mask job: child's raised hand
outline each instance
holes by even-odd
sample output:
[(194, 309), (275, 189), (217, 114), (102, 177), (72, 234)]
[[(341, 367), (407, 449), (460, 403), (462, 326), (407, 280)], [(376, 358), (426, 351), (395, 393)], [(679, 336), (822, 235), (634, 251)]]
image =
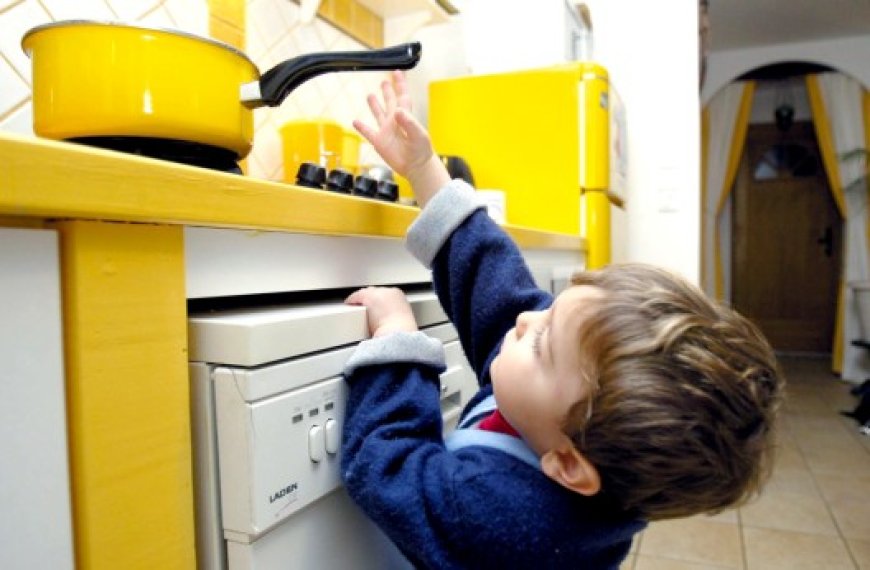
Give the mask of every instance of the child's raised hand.
[(353, 125), (373, 146), (378, 153), (394, 171), (408, 179), (412, 183), (419, 202), (425, 203), (431, 194), (450, 179), (446, 170), (435, 155), (428, 133), (411, 113), (411, 101), (404, 74), (400, 71), (394, 71), (391, 77), (392, 81), (383, 81), (382, 86), (383, 103), (372, 93), (367, 98), (367, 103), (378, 126), (372, 127), (359, 120), (354, 120)]
[(373, 287), (367, 287), (356, 291), (345, 299), (345, 304), (366, 306), (367, 321), (372, 337), (382, 336), (394, 332), (413, 332), (419, 330), (412, 311), (403, 291), (397, 288)]
[(381, 85), (383, 100), (383, 104), (374, 93), (367, 96), (367, 103), (378, 126), (372, 127), (359, 120), (353, 122), (354, 127), (372, 144), (378, 153), (394, 171), (406, 177), (426, 162), (433, 153), (432, 146), (426, 131), (411, 114), (412, 105), (404, 74), (400, 71), (393, 71), (391, 81), (384, 80)]

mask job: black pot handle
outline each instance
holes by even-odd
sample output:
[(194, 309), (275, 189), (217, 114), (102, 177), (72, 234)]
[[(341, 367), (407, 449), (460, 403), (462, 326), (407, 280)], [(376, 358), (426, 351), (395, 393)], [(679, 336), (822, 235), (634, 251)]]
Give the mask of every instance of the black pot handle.
[(331, 72), (344, 71), (411, 69), (418, 63), (423, 49), (419, 42), (414, 42), (376, 50), (340, 52), (323, 52), (302, 55), (280, 63), (262, 75), (259, 80), (241, 85), (241, 98), (244, 105), (250, 108), (279, 105), (291, 91), (304, 82), (316, 76)]

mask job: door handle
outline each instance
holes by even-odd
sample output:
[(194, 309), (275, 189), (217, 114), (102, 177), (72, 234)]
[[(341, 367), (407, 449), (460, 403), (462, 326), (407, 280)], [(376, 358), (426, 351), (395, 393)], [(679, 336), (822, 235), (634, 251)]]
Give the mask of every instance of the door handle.
[(833, 252), (833, 229), (830, 225), (825, 228), (823, 236), (817, 239), (816, 243), (824, 245), (824, 252), (826, 257), (831, 257)]

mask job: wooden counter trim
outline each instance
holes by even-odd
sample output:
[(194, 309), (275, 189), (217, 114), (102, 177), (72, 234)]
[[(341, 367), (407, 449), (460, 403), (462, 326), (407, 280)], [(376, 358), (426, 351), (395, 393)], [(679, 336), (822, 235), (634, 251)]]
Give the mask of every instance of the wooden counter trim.
[[(216, 172), (67, 143), (3, 133), (0, 137), (0, 163), (5, 172), (0, 179), (0, 217), (20, 217), (62, 219), (87, 219), (248, 229), (318, 234), (402, 237), (417, 213), (417, 208), (302, 188), (287, 184)], [(505, 226), (520, 247), (580, 251), (587, 249), (585, 240), (578, 236), (552, 233), (514, 226)]]

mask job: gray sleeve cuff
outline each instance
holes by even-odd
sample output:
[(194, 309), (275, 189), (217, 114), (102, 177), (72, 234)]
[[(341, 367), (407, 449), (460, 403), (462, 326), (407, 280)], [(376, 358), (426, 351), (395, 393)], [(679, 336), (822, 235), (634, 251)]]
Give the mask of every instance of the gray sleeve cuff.
[(456, 228), (474, 211), (485, 207), (484, 203), (479, 199), (471, 186), (460, 179), (454, 179), (438, 191), (430, 200), (409, 228), (406, 237), (406, 247), (425, 267), (430, 268), (434, 259), (438, 252)]
[(365, 366), (396, 363), (417, 363), (431, 366), (441, 372), (446, 369), (444, 352), (442, 343), (420, 331), (414, 332), (398, 332), (383, 336), (377, 337), (361, 342), (344, 367), (345, 377), (351, 374), (357, 369)]

